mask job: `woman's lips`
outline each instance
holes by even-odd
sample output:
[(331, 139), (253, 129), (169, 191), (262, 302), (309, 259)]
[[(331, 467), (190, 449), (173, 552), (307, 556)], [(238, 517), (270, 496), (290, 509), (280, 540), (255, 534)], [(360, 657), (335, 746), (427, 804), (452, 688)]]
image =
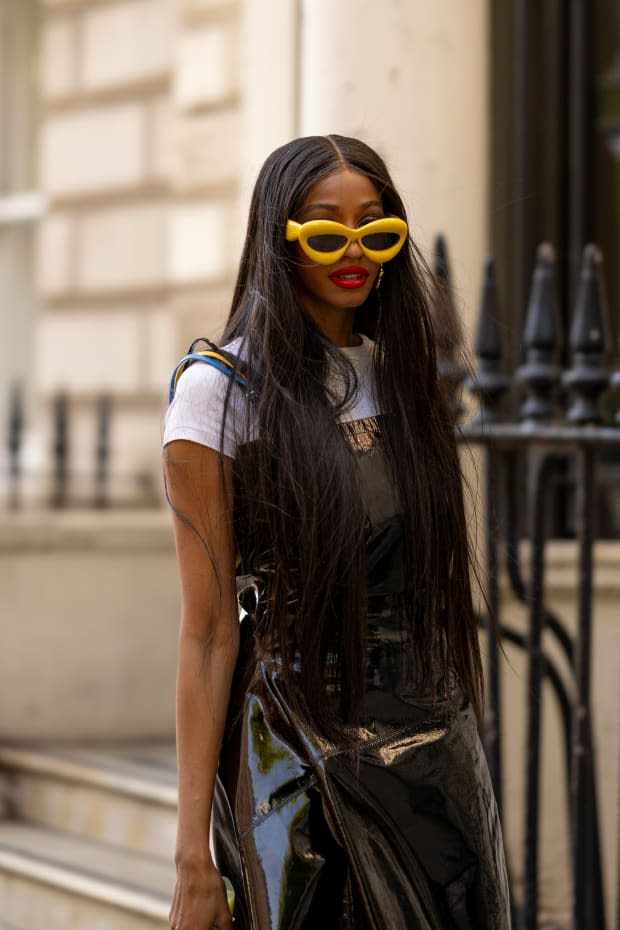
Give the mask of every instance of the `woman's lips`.
[(348, 266), (343, 268), (338, 269), (329, 275), (330, 280), (339, 287), (346, 288), (359, 288), (365, 284), (369, 276), (369, 272), (360, 266)]

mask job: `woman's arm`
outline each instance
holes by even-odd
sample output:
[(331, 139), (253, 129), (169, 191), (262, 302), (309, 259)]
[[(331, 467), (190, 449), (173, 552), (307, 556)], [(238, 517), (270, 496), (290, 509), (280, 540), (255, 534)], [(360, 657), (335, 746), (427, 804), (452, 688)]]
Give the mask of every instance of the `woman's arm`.
[(211, 449), (188, 441), (173, 441), (165, 449), (165, 472), (168, 495), (174, 514), (174, 527), (182, 593), (182, 614), (178, 650), (177, 695), (177, 743), (179, 806), (176, 856), (177, 880), (170, 918), (172, 930), (232, 930), (223, 884), (211, 858), (208, 841), (213, 792), (231, 685), (239, 644), (239, 625), (235, 590), (232, 524), (232, 461)]

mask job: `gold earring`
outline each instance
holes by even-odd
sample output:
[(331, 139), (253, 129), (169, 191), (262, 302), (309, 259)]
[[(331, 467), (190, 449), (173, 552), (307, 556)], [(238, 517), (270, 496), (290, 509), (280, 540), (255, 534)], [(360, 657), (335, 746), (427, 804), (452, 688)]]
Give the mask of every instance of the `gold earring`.
[(380, 290), (381, 283), (384, 273), (384, 269), (383, 264), (380, 264), (379, 272), (378, 272), (376, 280), (374, 285), (375, 289)]

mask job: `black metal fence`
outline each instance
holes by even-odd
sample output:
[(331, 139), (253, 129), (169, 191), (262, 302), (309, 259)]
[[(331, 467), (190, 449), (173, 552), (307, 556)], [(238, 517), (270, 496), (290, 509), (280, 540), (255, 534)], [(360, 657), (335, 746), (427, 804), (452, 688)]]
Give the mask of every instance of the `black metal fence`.
[[(506, 371), (502, 354), (502, 327), (493, 261), (486, 262), (475, 350), (476, 373), (468, 379), (453, 354), (449, 273), (444, 244), (440, 238), (435, 252), (435, 272), (447, 287), (440, 290), (438, 332), (442, 371), (457, 405), (459, 386), (463, 381), (478, 400), (478, 413), (459, 433), (462, 441), (482, 448), (485, 473), (486, 565), (485, 569), (488, 640), (486, 752), (501, 811), (503, 804), (502, 752), (503, 718), (501, 703), (502, 641), (523, 649), (527, 658), (527, 734), (524, 767), (524, 836), (521, 868), (522, 892), (515, 910), (515, 925), (521, 930), (536, 930), (539, 918), (540, 792), (543, 682), (550, 688), (556, 700), (562, 722), (571, 838), (571, 930), (606, 930), (605, 907), (613, 891), (603, 885), (591, 704), (593, 597), (593, 545), (597, 532), (598, 462), (611, 450), (617, 450), (620, 476), (620, 412), (606, 425), (602, 401), (604, 392), (620, 386), (620, 371), (610, 372), (611, 347), (600, 252), (593, 244), (586, 247), (568, 341), (563, 347), (556, 301), (553, 248), (546, 244), (539, 246), (523, 336), (524, 363), (515, 371)], [(545, 605), (545, 555), (558, 499), (561, 506), (574, 508), (573, 523), (578, 553), (576, 634)], [(528, 621), (526, 634), (504, 622), (500, 585), (502, 571), (515, 597), (526, 607)], [(605, 825), (618, 824), (618, 814), (604, 811)], [(523, 564), (523, 538), (529, 551), (527, 572)], [(555, 651), (544, 647), (543, 633), (554, 641)], [(614, 924), (620, 930), (620, 890)], [(618, 706), (618, 693), (609, 697)], [(557, 662), (557, 649), (565, 661)]]
[[(77, 507), (101, 509), (118, 506), (148, 507), (160, 505), (159, 476), (155, 468), (130, 474), (118, 474), (111, 471), (111, 438), (114, 410), (112, 398), (104, 393), (95, 399), (92, 410), (93, 443), (90, 463), (78, 473), (72, 465), (72, 435), (73, 417), (71, 399), (65, 392), (59, 392), (53, 399), (49, 413), (51, 423), (49, 447), (45, 451), (45, 467), (36, 464), (34, 473), (25, 456), (26, 415), (22, 388), (18, 385), (14, 385), (9, 397), (5, 446), (6, 467), (0, 475), (0, 494), (7, 510), (16, 511), (22, 508), (30, 486), (35, 485), (33, 496), (37, 503), (55, 510)], [(114, 484), (116, 495), (111, 492)]]

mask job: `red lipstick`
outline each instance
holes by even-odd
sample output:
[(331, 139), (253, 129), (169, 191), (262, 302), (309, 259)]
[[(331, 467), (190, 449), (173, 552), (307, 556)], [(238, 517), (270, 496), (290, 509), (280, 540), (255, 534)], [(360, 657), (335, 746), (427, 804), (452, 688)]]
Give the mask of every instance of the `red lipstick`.
[(346, 288), (359, 288), (365, 284), (369, 276), (369, 272), (361, 266), (349, 266), (338, 269), (329, 275), (330, 280), (339, 287)]

